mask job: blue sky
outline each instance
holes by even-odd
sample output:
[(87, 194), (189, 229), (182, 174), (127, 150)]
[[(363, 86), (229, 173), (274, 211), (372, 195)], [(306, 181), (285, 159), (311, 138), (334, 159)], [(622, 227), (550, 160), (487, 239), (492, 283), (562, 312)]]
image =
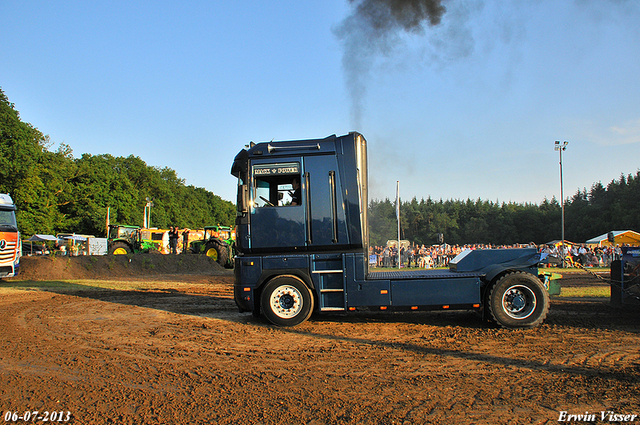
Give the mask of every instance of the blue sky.
[[(140, 156), (148, 165), (173, 168), (188, 184), (207, 189), (233, 202), (236, 182), (228, 172), (235, 154), (251, 141), (315, 138), (357, 130), (369, 141), (370, 198), (395, 198), (396, 181), (400, 181), (401, 198), (468, 199), (540, 203), (545, 198), (560, 197), (559, 154), (552, 148), (555, 140), (570, 142), (563, 158), (565, 197), (600, 180), (604, 185), (623, 174), (637, 173), (640, 162), (640, 3), (630, 0), (443, 1), (446, 10), (438, 26), (423, 25), (411, 31), (395, 30), (381, 37), (376, 33), (350, 44), (343, 31), (351, 26), (356, 4), (346, 0), (300, 1), (108, 1), (0, 1), (0, 85), (23, 118), (50, 136), (54, 151), (61, 142), (71, 146), (77, 158), (83, 153)], [(345, 55), (349, 46), (362, 56)], [(356, 58), (357, 72), (348, 71)]]

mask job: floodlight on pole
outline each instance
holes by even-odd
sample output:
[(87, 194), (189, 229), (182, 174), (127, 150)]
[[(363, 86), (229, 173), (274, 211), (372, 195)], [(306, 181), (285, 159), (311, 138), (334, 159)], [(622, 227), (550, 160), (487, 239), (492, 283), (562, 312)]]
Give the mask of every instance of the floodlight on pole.
[(143, 223), (143, 227), (148, 228), (152, 227), (151, 226), (150, 217), (151, 219), (151, 208), (153, 205), (153, 200), (148, 197), (145, 198), (146, 202), (146, 203), (144, 211)]
[(554, 151), (555, 150), (559, 152), (560, 166), (560, 177), (561, 199), (561, 236), (562, 240), (561, 245), (561, 256), (562, 266), (564, 269), (565, 263), (565, 206), (563, 188), (563, 171), (562, 156), (562, 152), (566, 150), (568, 143), (567, 141), (562, 142), (558, 141), (555, 141)]

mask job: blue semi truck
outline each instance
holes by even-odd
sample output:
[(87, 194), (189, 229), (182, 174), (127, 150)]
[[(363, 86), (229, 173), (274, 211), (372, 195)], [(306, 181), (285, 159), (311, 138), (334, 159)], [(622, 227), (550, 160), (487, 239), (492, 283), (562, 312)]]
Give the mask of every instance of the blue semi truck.
[(256, 316), (263, 315), (275, 325), (292, 326), (305, 322), (314, 312), (352, 312), (360, 310), (388, 311), (450, 309), (472, 309), (480, 311), (486, 319), (506, 328), (530, 328), (539, 325), (546, 317), (549, 307), (549, 297), (538, 275), (538, 264), (543, 260), (535, 248), (512, 249), (466, 250), (451, 261), (449, 269), (382, 272), (371, 272), (368, 267), (368, 177), (366, 140), (361, 134), (353, 132), (340, 137), (333, 135), (322, 139), (252, 143), (236, 155), (230, 174), (238, 178), (234, 298), (240, 312), (251, 311)]

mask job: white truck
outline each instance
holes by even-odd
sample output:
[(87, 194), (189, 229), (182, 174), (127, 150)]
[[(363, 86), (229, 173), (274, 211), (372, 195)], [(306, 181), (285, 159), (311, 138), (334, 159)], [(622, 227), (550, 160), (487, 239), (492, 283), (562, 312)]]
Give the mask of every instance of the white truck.
[(0, 194), (0, 278), (17, 276), (19, 270), (20, 260), (22, 251), (20, 234), (18, 230), (15, 212), (16, 208), (11, 197), (7, 194)]

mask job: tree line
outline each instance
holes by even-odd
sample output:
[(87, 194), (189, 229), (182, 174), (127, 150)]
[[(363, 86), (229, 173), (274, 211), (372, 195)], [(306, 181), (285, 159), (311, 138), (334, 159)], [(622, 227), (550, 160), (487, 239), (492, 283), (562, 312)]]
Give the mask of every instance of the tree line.
[[(401, 238), (420, 244), (431, 245), (443, 241), (451, 245), (476, 244), (508, 245), (533, 242), (539, 244), (561, 239), (562, 228), (561, 205), (555, 198), (545, 199), (540, 205), (532, 204), (502, 203), (480, 200), (434, 200), (430, 198), (419, 200), (415, 198), (407, 202), (400, 202), (400, 218)], [(606, 187), (600, 182), (593, 184), (590, 190), (579, 190), (570, 198), (565, 201), (565, 240), (580, 243), (613, 230), (640, 230), (640, 170), (634, 175), (621, 175), (619, 179), (611, 181)], [(370, 239), (371, 245), (384, 245), (386, 241), (397, 239), (396, 201), (385, 200), (371, 200), (369, 207)]]
[[(104, 236), (107, 211), (109, 207), (111, 223), (141, 225), (146, 200), (152, 198), (151, 223), (154, 227), (167, 228), (171, 226), (198, 228), (211, 224), (233, 225), (235, 217), (234, 205), (205, 189), (187, 185), (172, 169), (149, 166), (137, 156), (117, 157), (108, 154), (98, 155), (83, 154), (75, 159), (71, 147), (62, 143), (56, 151), (50, 150), (52, 144), (47, 136), (28, 123), (22, 122), (18, 112), (0, 88), (0, 192), (11, 194), (18, 207), (17, 214), (21, 231), (25, 234), (70, 232)], [(401, 238), (427, 245), (439, 243), (460, 244), (488, 243), (496, 245), (533, 242), (538, 244), (561, 239), (561, 204), (554, 198), (535, 204), (502, 203), (480, 200), (434, 200), (430, 198), (400, 202)], [(565, 202), (565, 238), (570, 241), (581, 242), (612, 230), (640, 230), (640, 170), (634, 175), (622, 175), (605, 186), (598, 182), (589, 189), (579, 190)], [(369, 207), (370, 241), (372, 245), (384, 245), (388, 239), (397, 239), (396, 203), (386, 200), (371, 200)]]
[(62, 144), (54, 151), (50, 150), (52, 144), (49, 138), (32, 125), (21, 120), (19, 113), (0, 87), (0, 193), (10, 193), (17, 207), (17, 217), (21, 232), (25, 235), (71, 232), (99, 236), (105, 236), (107, 211), (112, 224), (142, 225), (144, 208), (148, 197), (153, 203), (151, 210), (151, 225), (160, 228), (175, 226), (186, 228), (200, 228), (206, 225), (233, 225), (235, 214), (235, 206), (206, 189), (184, 184), (173, 169), (149, 166), (138, 156), (116, 157), (108, 154), (98, 155), (83, 154), (75, 159), (70, 146)]

